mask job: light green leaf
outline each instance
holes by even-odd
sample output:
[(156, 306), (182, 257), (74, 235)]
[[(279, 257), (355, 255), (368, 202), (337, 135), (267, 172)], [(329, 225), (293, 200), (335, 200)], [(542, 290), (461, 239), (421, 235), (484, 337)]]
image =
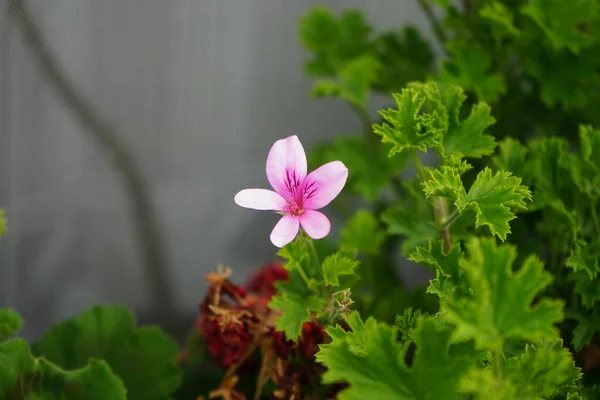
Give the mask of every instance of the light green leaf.
[(321, 345), (321, 351), (316, 355), (317, 361), (326, 366), (327, 370), (323, 375), (324, 383), (345, 382), (350, 384), (349, 388), (341, 392), (338, 398), (342, 400), (389, 400), (454, 399), (457, 395), (457, 388), (459, 381), (472, 365), (473, 361), (470, 357), (458, 355), (450, 355), (449, 346), (450, 333), (430, 319), (421, 317), (412, 333), (417, 348), (411, 368), (404, 363), (405, 351), (402, 344), (398, 342), (396, 329), (370, 318), (364, 323), (357, 312), (353, 312), (345, 319), (351, 330), (346, 333), (340, 326), (327, 328), (327, 332), (333, 340), (330, 344)]
[(527, 185), (531, 183), (531, 165), (527, 162), (528, 148), (515, 139), (508, 137), (498, 144), (498, 150), (492, 158), (493, 163), (497, 170), (503, 170), (508, 171), (518, 176), (523, 178), (523, 184)]
[(284, 331), (287, 338), (296, 342), (301, 333), (303, 324), (311, 319), (311, 311), (317, 312), (322, 310), (321, 301), (313, 296), (300, 297), (292, 293), (285, 293), (272, 297), (268, 307), (274, 310), (279, 310), (283, 311), (276, 323), (276, 329), (279, 331)]
[(96, 306), (85, 311), (76, 317), (53, 326), (42, 338), (32, 346), (32, 352), (37, 356), (41, 356), (65, 369), (83, 368), (91, 359), (103, 359), (109, 364), (114, 373), (120, 377), (127, 389), (128, 399), (133, 400), (165, 399), (176, 390), (181, 380), (181, 374), (176, 365), (176, 358), (179, 350), (175, 341), (169, 338), (157, 327), (146, 327), (136, 328), (132, 314), (125, 308), (117, 306)]
[(582, 48), (590, 45), (593, 41), (591, 35), (580, 28), (581, 25), (589, 22), (595, 18), (598, 12), (598, 3), (594, 0), (576, 0), (567, 2), (562, 0), (531, 0), (521, 8), (521, 12), (525, 15), (529, 16), (541, 29), (548, 38), (554, 50), (558, 51), (567, 48), (574, 53), (578, 53)]
[(490, 72), (491, 62), (488, 53), (482, 48), (473, 43), (455, 41), (447, 44), (446, 47), (452, 57), (442, 61), (440, 66), (439, 81), (451, 85), (455, 85), (473, 91), (476, 95), (477, 99), (481, 101), (495, 101), (506, 92), (506, 87), (502, 75)]
[(0, 209), (0, 237), (4, 235), (6, 233), (7, 229), (7, 222), (5, 218), (5, 211), (4, 209)]
[(557, 300), (543, 299), (531, 307), (533, 299), (552, 281), (552, 275), (544, 271), (542, 263), (533, 256), (527, 258), (518, 272), (513, 272), (513, 263), (516, 257), (515, 247), (511, 245), (497, 246), (494, 239), (481, 239), (473, 238), (468, 244), (468, 257), (461, 260), (460, 265), (473, 292), (473, 298), (447, 297), (441, 298), (441, 307), (442, 317), (450, 323), (457, 326), (452, 339), (456, 341), (474, 339), (480, 349), (499, 349), (507, 339), (519, 339), (535, 341), (545, 337), (556, 337), (557, 331), (554, 324), (562, 320), (562, 302)]
[(353, 275), (355, 268), (359, 266), (359, 262), (344, 256), (338, 253), (329, 256), (323, 261), (322, 266), (323, 280), (324, 278), (325, 285), (337, 287), (340, 286), (339, 277), (341, 275)]
[(0, 397), (4, 399), (75, 400), (124, 400), (128, 399), (127, 392), (119, 378), (113, 373), (106, 362), (98, 360), (91, 360), (82, 367), (71, 371), (66, 371), (44, 359), (34, 359), (26, 342), (22, 339), (15, 339), (10, 341), (0, 344)]
[(353, 104), (361, 106), (365, 106), (368, 102), (371, 85), (376, 79), (381, 66), (377, 60), (371, 55), (363, 55), (350, 61), (339, 71), (340, 87), (339, 96)]
[(386, 235), (379, 228), (379, 222), (371, 211), (365, 209), (361, 209), (352, 216), (341, 231), (341, 243), (340, 247), (343, 249), (353, 249), (371, 255), (378, 255)]
[(373, 126), (374, 132), (382, 137), (382, 142), (394, 145), (390, 151), (390, 156), (405, 150), (414, 149), (427, 152), (427, 148), (436, 148), (441, 145), (443, 132), (443, 122), (438, 114), (421, 114), (421, 109), (425, 103), (426, 97), (422, 92), (414, 88), (404, 88), (401, 92), (393, 95), (398, 109), (388, 109), (380, 111), (380, 113), (384, 119), (384, 123)]
[(0, 309), (0, 343), (19, 332), (22, 328), (23, 324), (23, 321), (19, 314), (14, 311), (10, 309)]

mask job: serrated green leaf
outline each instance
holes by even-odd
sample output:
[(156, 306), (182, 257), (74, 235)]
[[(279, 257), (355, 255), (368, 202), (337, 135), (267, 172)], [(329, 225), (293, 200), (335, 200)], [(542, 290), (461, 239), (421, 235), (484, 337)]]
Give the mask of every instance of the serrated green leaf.
[(23, 324), (23, 321), (20, 315), (14, 311), (10, 309), (0, 309), (0, 343), (19, 332), (22, 328)]
[(458, 199), (466, 197), (466, 193), (458, 171), (454, 168), (448, 167), (440, 167), (442, 168), (432, 170), (430, 173), (429, 179), (423, 182), (423, 190), (427, 198), (438, 197), (444, 197), (456, 202)]
[(474, 362), (470, 357), (449, 355), (449, 344), (450, 332), (440, 327), (431, 319), (421, 318), (412, 333), (417, 347), (412, 366), (408, 367), (404, 362), (405, 352), (401, 343), (397, 342), (395, 329), (371, 318), (363, 322), (357, 312), (353, 312), (345, 319), (352, 331), (346, 332), (341, 327), (328, 327), (327, 332), (334, 340), (329, 344), (321, 345), (321, 351), (316, 355), (317, 361), (325, 365), (327, 370), (323, 375), (324, 383), (347, 382), (351, 385), (339, 394), (339, 400), (361, 400), (366, 399), (379, 400), (396, 399), (400, 400), (443, 399), (456, 399), (458, 382)]
[(353, 249), (371, 255), (377, 255), (385, 238), (385, 234), (379, 228), (379, 222), (371, 211), (365, 209), (361, 209), (352, 216), (343, 228), (341, 232), (341, 243), (340, 247), (343, 249)]
[(306, 322), (311, 320), (311, 311), (317, 312), (322, 310), (321, 301), (313, 296), (301, 297), (291, 293), (284, 293), (273, 297), (269, 303), (269, 307), (274, 310), (279, 310), (283, 311), (276, 323), (276, 329), (279, 331), (284, 331), (287, 338), (296, 342), (302, 331), (302, 325)]
[(535, 257), (531, 256), (526, 259), (518, 272), (513, 272), (513, 263), (516, 257), (515, 246), (509, 245), (497, 246), (494, 239), (482, 239), (472, 238), (467, 245), (469, 256), (461, 260), (460, 265), (473, 292), (473, 298), (445, 297), (441, 299), (442, 318), (457, 326), (452, 338), (456, 341), (474, 339), (479, 348), (498, 349), (507, 339), (519, 339), (535, 341), (545, 337), (555, 337), (557, 333), (554, 324), (562, 320), (562, 302), (557, 300), (542, 299), (532, 307), (532, 302), (541, 291), (551, 283), (552, 275), (544, 271), (542, 263)]
[(561, 0), (531, 0), (521, 8), (521, 12), (531, 18), (541, 29), (548, 38), (553, 48), (557, 51), (566, 48), (577, 54), (582, 48), (591, 44), (593, 40), (589, 33), (582, 29), (580, 27), (595, 18), (598, 12), (598, 3), (594, 0), (575, 0), (570, 2), (566, 2)]
[(600, 130), (595, 130), (591, 125), (581, 125), (579, 130), (580, 142), (580, 158), (571, 158), (572, 173), (573, 179), (578, 188), (595, 202), (600, 196)]
[(591, 281), (595, 279), (600, 271), (600, 241), (596, 241), (589, 244), (584, 240), (580, 238), (576, 239), (569, 256), (565, 262), (565, 265), (573, 269), (574, 273), (582, 272), (586, 273)]
[(340, 86), (339, 96), (353, 104), (363, 106), (367, 104), (371, 85), (376, 80), (378, 72), (381, 66), (375, 57), (371, 55), (363, 55), (348, 62), (344, 67), (339, 70)]
[(4, 399), (93, 400), (127, 400), (127, 393), (121, 381), (111, 370), (106, 362), (98, 360), (92, 360), (81, 368), (70, 371), (65, 371), (46, 360), (33, 358), (27, 343), (22, 339), (15, 339), (10, 341), (0, 344), (0, 397)]
[(570, 279), (575, 282), (574, 289), (575, 292), (581, 296), (581, 303), (585, 308), (590, 309), (594, 308), (595, 304), (600, 302), (600, 279), (590, 279), (588, 273), (584, 272), (580, 272), (576, 273), (572, 273)]
[(531, 183), (531, 165), (527, 162), (528, 148), (515, 139), (508, 137), (498, 144), (498, 150), (492, 158), (493, 163), (497, 170), (504, 170), (523, 178), (523, 184), (528, 185)]
[(600, 331), (600, 319), (596, 316), (598, 316), (599, 307), (596, 305), (591, 313), (585, 313), (578, 312), (575, 319), (579, 322), (573, 331), (573, 337), (571, 341), (571, 344), (576, 351), (581, 350), (585, 345), (590, 344), (595, 334)]
[(380, 111), (380, 113), (384, 119), (384, 123), (377, 125), (373, 125), (374, 132), (382, 137), (382, 142), (394, 145), (390, 151), (390, 156), (405, 150), (414, 149), (426, 152), (428, 148), (436, 148), (441, 145), (443, 132), (442, 129), (443, 122), (438, 114), (421, 114), (420, 112), (426, 100), (425, 94), (414, 88), (405, 88), (399, 93), (394, 93), (394, 98), (398, 109), (388, 109)]
[(562, 339), (555, 338), (544, 341), (536, 341), (535, 345), (526, 344), (524, 352), (514, 357), (502, 357), (498, 363), (495, 355), (490, 354), (488, 358), (489, 367), (478, 370), (473, 370), (469, 377), (462, 382), (462, 389), (466, 392), (474, 395), (476, 399), (497, 400), (531, 400), (550, 399), (554, 396), (576, 388), (576, 382), (581, 378), (581, 372), (575, 365), (573, 358), (568, 349), (562, 347)]
[(483, 5), (479, 10), (479, 15), (484, 19), (490, 22), (494, 35), (496, 39), (502, 39), (506, 37), (517, 37), (520, 33), (519, 29), (514, 24), (514, 16), (512, 11), (505, 5), (499, 1), (493, 0), (492, 1)]
[(481, 101), (494, 101), (506, 92), (506, 87), (502, 75), (490, 71), (491, 62), (488, 54), (485, 50), (474, 43), (470, 43), (458, 41), (447, 43), (446, 47), (452, 57), (442, 61), (440, 66), (439, 81), (451, 85), (455, 85), (473, 91), (476, 95), (477, 99)]
[(412, 335), (412, 331), (417, 328), (417, 324), (422, 315), (421, 311), (418, 309), (414, 310), (412, 307), (407, 307), (404, 311), (402, 315), (397, 315), (395, 323), (401, 336), (401, 340), (406, 341), (415, 341)]
[(115, 306), (96, 306), (85, 311), (78, 316), (55, 325), (37, 342), (32, 347), (32, 352), (37, 356), (41, 356), (65, 369), (74, 369), (83, 367), (92, 359), (103, 359), (109, 364), (114, 373), (120, 377), (127, 389), (128, 400), (141, 399), (145, 400), (166, 398), (176, 390), (181, 380), (181, 374), (176, 365), (176, 358), (178, 354), (178, 347), (175, 341), (169, 338), (157, 327), (146, 327), (136, 328), (133, 316), (126, 308)]
[(353, 275), (355, 268), (359, 266), (359, 262), (337, 253), (326, 257), (322, 264), (322, 272), (325, 285), (336, 287), (340, 286), (339, 277), (341, 275)]
[(436, 278), (431, 280), (427, 292), (442, 297), (452, 295), (458, 290), (466, 292), (467, 288), (462, 272), (459, 266), (459, 262), (463, 255), (461, 248), (459, 243), (453, 245), (448, 253), (444, 252), (444, 244), (442, 240), (430, 240), (427, 247), (417, 247), (414, 253), (410, 255), (409, 260), (420, 264), (429, 268), (436, 273)]

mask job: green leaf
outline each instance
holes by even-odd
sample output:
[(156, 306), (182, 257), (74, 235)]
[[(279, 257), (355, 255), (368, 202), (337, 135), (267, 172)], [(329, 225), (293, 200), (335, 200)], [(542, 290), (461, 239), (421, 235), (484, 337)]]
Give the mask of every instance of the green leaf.
[(581, 125), (579, 134), (580, 138), (580, 153), (581, 157), (571, 162), (574, 181), (581, 191), (595, 201), (600, 197), (600, 130), (595, 130), (591, 125)]
[(377, 60), (371, 55), (364, 55), (354, 59), (346, 64), (339, 72), (340, 84), (340, 89), (339, 96), (353, 104), (363, 106), (367, 104), (372, 83), (376, 80), (378, 72), (381, 66)]
[(407, 150), (414, 149), (426, 152), (428, 147), (432, 148), (436, 148), (441, 145), (443, 132), (442, 127), (443, 122), (439, 115), (431, 114), (421, 114), (420, 112), (426, 100), (425, 95), (420, 91), (414, 88), (405, 88), (399, 93), (394, 93), (394, 98), (398, 109), (388, 109), (380, 111), (380, 113), (384, 119), (384, 123), (377, 125), (373, 125), (374, 132), (382, 137), (382, 142), (394, 145), (390, 151), (390, 156), (402, 151)]
[(292, 293), (285, 293), (273, 297), (269, 303), (269, 307), (274, 310), (279, 310), (283, 311), (276, 323), (276, 329), (279, 331), (284, 331), (287, 338), (296, 342), (302, 331), (302, 325), (311, 319), (311, 311), (317, 312), (322, 310), (321, 301), (313, 296), (302, 297)]
[(104, 359), (122, 380), (127, 390), (129, 400), (142, 399), (146, 400), (166, 398), (176, 390), (181, 380), (181, 374), (176, 365), (178, 346), (157, 327), (142, 327), (136, 329), (134, 318), (127, 309), (117, 306), (96, 306), (85, 311), (76, 317), (53, 326), (42, 338), (32, 346), (32, 352), (37, 356), (41, 356), (65, 369), (83, 368), (91, 359)]
[(501, 2), (496, 0), (492, 0), (492, 1), (483, 5), (479, 10), (480, 17), (490, 22), (495, 38), (499, 40), (508, 37), (516, 37), (520, 35), (520, 31), (514, 24), (514, 16), (511, 10)]
[(507, 339), (520, 339), (534, 341), (547, 337), (555, 337), (557, 333), (554, 324), (562, 320), (562, 302), (558, 300), (542, 299), (532, 306), (532, 302), (541, 291), (551, 283), (552, 275), (544, 271), (542, 263), (534, 256), (528, 257), (518, 272), (513, 272), (513, 263), (516, 257), (515, 247), (511, 245), (497, 246), (494, 239), (481, 239), (473, 238), (467, 245), (469, 256), (461, 260), (460, 265), (473, 292), (473, 298), (447, 297), (441, 298), (441, 310), (443, 318), (457, 327), (452, 338), (456, 341), (474, 339), (480, 349), (499, 349)]
[(569, 256), (565, 262), (565, 265), (573, 269), (574, 273), (582, 272), (586, 273), (591, 281), (595, 279), (600, 271), (600, 241), (597, 240), (589, 244), (584, 240), (579, 237), (575, 242), (572, 248)]
[(529, 400), (548, 399), (572, 389), (576, 389), (576, 383), (581, 377), (581, 372), (575, 365), (573, 358), (568, 349), (562, 347), (562, 340), (558, 338), (536, 342), (536, 345), (526, 344), (524, 352), (517, 356), (507, 358), (503, 357), (498, 364), (494, 356), (490, 356), (489, 365), (499, 365), (501, 370), (499, 374), (490, 366), (480, 370), (474, 370), (470, 376), (463, 382), (463, 390), (468, 393), (475, 394), (477, 399), (511, 400), (516, 399)]
[(490, 58), (488, 54), (484, 49), (474, 43), (455, 41), (447, 44), (446, 47), (452, 57), (441, 62), (439, 77), (439, 81), (451, 85), (459, 86), (474, 92), (478, 100), (483, 101), (495, 101), (506, 92), (506, 87), (502, 75), (490, 72), (491, 64)]
[(470, 357), (450, 355), (449, 348), (450, 332), (440, 327), (431, 319), (420, 318), (416, 328), (412, 332), (417, 348), (411, 368), (404, 363), (405, 351), (402, 344), (398, 342), (396, 329), (370, 318), (364, 323), (357, 312), (353, 312), (345, 319), (352, 331), (345, 332), (341, 327), (329, 327), (326, 331), (332, 339), (332, 343), (319, 346), (321, 350), (316, 356), (318, 362), (326, 366), (327, 370), (323, 375), (323, 383), (346, 382), (351, 386), (339, 394), (339, 400), (361, 400), (366, 399), (379, 400), (396, 399), (400, 400), (435, 399), (456, 399), (458, 383), (473, 363)]
[(323, 261), (322, 266), (323, 278), (326, 286), (340, 287), (339, 276), (342, 275), (353, 275), (355, 268), (359, 265), (358, 261), (345, 257), (338, 253), (329, 256)]
[(459, 262), (463, 255), (461, 248), (459, 243), (454, 244), (447, 254), (444, 250), (444, 244), (442, 240), (430, 240), (427, 247), (417, 247), (414, 253), (410, 255), (409, 260), (420, 264), (429, 268), (436, 273), (436, 278), (430, 281), (430, 285), (427, 290), (428, 293), (435, 294), (440, 297), (452, 295), (459, 289), (464, 293), (468, 292), (466, 283), (459, 265)]
[(379, 228), (379, 223), (372, 212), (365, 209), (361, 209), (352, 216), (341, 231), (341, 243), (340, 247), (343, 249), (353, 249), (371, 255), (375, 255), (379, 254), (385, 235)]
[(600, 302), (600, 279), (590, 279), (588, 274), (584, 272), (580, 272), (571, 274), (571, 280), (575, 282), (574, 289), (575, 292), (580, 295), (581, 299), (581, 303), (585, 308), (590, 309), (594, 308), (595, 304)]
[(573, 331), (573, 336), (571, 344), (577, 352), (583, 348), (583, 347), (591, 342), (595, 334), (600, 331), (600, 320), (598, 317), (598, 307), (594, 307), (593, 313), (576, 313), (575, 319), (579, 322)]
[(509, 221), (515, 218), (514, 210), (521, 210), (526, 209), (525, 200), (531, 200), (531, 193), (527, 187), (521, 185), (521, 179), (513, 176), (510, 172), (500, 171), (493, 175), (492, 171), (487, 167), (477, 175), (477, 178), (467, 193), (464, 188), (459, 174), (454, 168), (443, 168), (432, 171), (430, 180), (423, 182), (424, 192), (427, 198), (439, 196), (450, 199), (461, 213), (471, 208), (476, 214), (476, 227), (487, 226), (491, 233), (504, 240), (510, 231)]
[(97, 360), (92, 360), (81, 368), (70, 371), (65, 371), (46, 360), (33, 358), (27, 343), (22, 339), (16, 339), (0, 344), (0, 397), (4, 399), (92, 400), (124, 400), (128, 399), (127, 392), (119, 378), (113, 373), (106, 362)]
[(527, 162), (528, 148), (515, 139), (508, 137), (499, 143), (497, 153), (491, 158), (497, 170), (505, 170), (523, 178), (523, 182), (526, 186), (531, 183), (531, 165)]
[(415, 341), (412, 335), (412, 331), (417, 328), (417, 324), (422, 316), (421, 310), (417, 309), (415, 310), (411, 307), (407, 307), (404, 311), (402, 315), (396, 315), (396, 325), (399, 332), (401, 336), (401, 340), (406, 341)]
[(568, 2), (561, 0), (531, 0), (521, 8), (521, 12), (531, 18), (541, 29), (548, 38), (554, 50), (558, 51), (566, 48), (577, 54), (584, 47), (588, 46), (592, 43), (593, 39), (590, 34), (580, 27), (593, 20), (596, 16), (598, 12), (598, 3), (594, 0), (576, 0)]
[(23, 321), (19, 314), (14, 311), (10, 309), (0, 309), (0, 343), (19, 332), (22, 328), (23, 324)]

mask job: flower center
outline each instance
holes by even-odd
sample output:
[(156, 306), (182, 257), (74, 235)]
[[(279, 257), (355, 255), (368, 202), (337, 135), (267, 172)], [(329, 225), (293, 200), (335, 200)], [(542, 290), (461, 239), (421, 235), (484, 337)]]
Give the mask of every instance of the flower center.
[(289, 205), (284, 208), (284, 212), (285, 212), (294, 216), (299, 216), (303, 214), (305, 210), (294, 203), (290, 202)]

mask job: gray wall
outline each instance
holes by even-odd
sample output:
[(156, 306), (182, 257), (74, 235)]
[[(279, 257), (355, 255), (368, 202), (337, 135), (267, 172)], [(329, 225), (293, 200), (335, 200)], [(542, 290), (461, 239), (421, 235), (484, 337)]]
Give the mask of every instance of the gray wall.
[[(239, 208), (232, 202), (235, 192), (248, 186), (267, 187), (263, 164), (270, 145), (277, 139), (297, 133), (307, 148), (320, 138), (359, 129), (359, 123), (343, 103), (332, 100), (310, 100), (307, 94), (312, 82), (303, 75), (302, 64), (305, 55), (297, 40), (297, 20), (313, 5), (320, 4), (336, 10), (357, 6), (381, 29), (397, 28), (408, 22), (430, 30), (415, 0), (314, 1), (300, 0), (28, 0), (31, 8), (60, 60), (77, 85), (134, 149), (146, 174), (150, 179), (153, 199), (159, 211), (178, 308), (192, 316), (206, 287), (202, 277), (221, 262), (235, 268), (234, 279), (242, 280), (250, 269), (274, 257), (275, 249), (267, 238), (278, 216)], [(104, 155), (93, 144), (39, 74), (15, 24), (2, 17), (0, 29), (0, 206), (7, 209), (10, 231), (0, 247), (0, 306), (15, 306), (27, 319), (25, 334), (35, 336), (53, 320), (69, 316), (96, 302), (122, 303), (143, 312), (153, 294), (147, 292), (144, 271), (135, 248), (131, 222), (119, 180)]]

